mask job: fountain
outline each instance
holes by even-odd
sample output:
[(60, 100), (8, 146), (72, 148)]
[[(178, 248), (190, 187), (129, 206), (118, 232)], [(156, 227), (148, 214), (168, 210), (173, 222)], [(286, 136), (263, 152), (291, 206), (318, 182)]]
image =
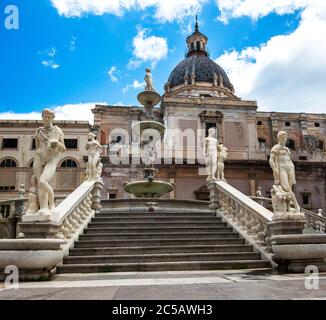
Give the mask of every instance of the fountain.
[(124, 186), (124, 191), (138, 198), (158, 198), (174, 190), (174, 186), (167, 182), (155, 180), (155, 174), (156, 170), (153, 166), (157, 156), (156, 149), (156, 144), (159, 138), (162, 142), (166, 128), (163, 124), (155, 120), (153, 113), (153, 108), (161, 101), (161, 97), (154, 88), (153, 80), (150, 69), (146, 69), (146, 74), (145, 78), (146, 86), (145, 91), (138, 94), (137, 99), (144, 107), (146, 111), (145, 116), (146, 120), (136, 123), (132, 129), (133, 134), (139, 139), (140, 143), (142, 159), (144, 166), (143, 172), (144, 180), (127, 183)]

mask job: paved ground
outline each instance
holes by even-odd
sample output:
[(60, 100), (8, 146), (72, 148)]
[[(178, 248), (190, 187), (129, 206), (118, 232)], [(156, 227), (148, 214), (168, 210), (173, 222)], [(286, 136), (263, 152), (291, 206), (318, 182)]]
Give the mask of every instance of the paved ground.
[(82, 275), (57, 275), (51, 282), (39, 282), (19, 283), (19, 289), (7, 289), (0, 283), (0, 299), (24, 299), (39, 300), (72, 299), (76, 300), (85, 299), (114, 300), (195, 300), (205, 299), (214, 300), (226, 299), (230, 300), (237, 299), (322, 299), (326, 299), (326, 273), (320, 274), (318, 279), (319, 283), (319, 289), (308, 290), (305, 286), (307, 276), (294, 274), (280, 275), (276, 273), (239, 270), (235, 271), (209, 271), (187, 272), (150, 272), (146, 273), (140, 272), (92, 274)]

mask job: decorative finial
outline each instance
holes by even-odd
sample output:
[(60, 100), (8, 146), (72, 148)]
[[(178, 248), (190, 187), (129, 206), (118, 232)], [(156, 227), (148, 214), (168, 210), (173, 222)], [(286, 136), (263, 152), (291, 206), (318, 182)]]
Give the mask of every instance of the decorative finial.
[(198, 20), (198, 15), (196, 15), (196, 21), (195, 28), (195, 32), (198, 32), (199, 31)]

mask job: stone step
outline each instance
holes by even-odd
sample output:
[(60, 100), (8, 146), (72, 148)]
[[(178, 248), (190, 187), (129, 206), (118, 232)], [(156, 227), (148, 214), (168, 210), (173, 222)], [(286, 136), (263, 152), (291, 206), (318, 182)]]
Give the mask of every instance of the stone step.
[(119, 263), (135, 263), (158, 262), (168, 262), (201, 261), (222, 261), (229, 260), (227, 261), (236, 260), (257, 260), (261, 259), (261, 254), (252, 252), (240, 253), (236, 252), (232, 253), (184, 253), (162, 254), (153, 254), (131, 255), (116, 255), (94, 256), (69, 256), (64, 258), (64, 264), (96, 264)]
[(154, 271), (185, 271), (208, 270), (225, 270), (266, 268), (270, 268), (270, 262), (267, 260), (233, 260), (231, 261), (207, 261), (165, 262), (130, 263), (121, 263), (99, 264), (70, 264), (62, 265), (57, 268), (57, 273), (86, 273), (109, 272), (131, 272)]
[(141, 227), (146, 228), (156, 227), (158, 226), (166, 228), (171, 227), (227, 227), (227, 223), (223, 222), (198, 222), (194, 223), (188, 222), (189, 223), (179, 222), (173, 222), (163, 223), (159, 221), (157, 222), (146, 222), (142, 223), (136, 222), (129, 223), (117, 222), (106, 223), (98, 222), (93, 222), (89, 223), (88, 227), (89, 229), (100, 228), (119, 228), (124, 227), (137, 228)]
[(109, 240), (84, 240), (75, 242), (75, 248), (88, 248), (111, 247), (118, 247), (141, 246), (158, 246), (181, 245), (225, 245), (236, 244), (238, 245), (245, 244), (245, 240), (241, 238), (228, 238), (215, 236), (215, 237), (197, 239), (181, 238), (175, 238), (165, 239), (159, 238), (145, 239), (141, 239), (137, 238), (131, 239), (117, 240), (116, 238)]
[(195, 232), (193, 233), (201, 232), (199, 233), (206, 232), (232, 232), (232, 227), (209, 226), (209, 227), (196, 226), (192, 227), (187, 226), (179, 227), (164, 227), (160, 226), (152, 227), (128, 227), (130, 226), (122, 227), (111, 227), (103, 228), (90, 226), (85, 230), (85, 234), (89, 235), (117, 233), (117, 234), (124, 233), (166, 233), (189, 232)]
[(216, 217), (216, 213), (214, 212), (202, 212), (204, 213), (198, 212), (192, 212), (194, 213), (186, 212), (162, 212), (164, 211), (158, 212), (120, 212), (116, 213), (113, 211), (103, 211), (103, 210), (97, 214), (97, 216), (106, 217), (144, 217), (148, 216), (161, 217), (210, 217)]
[(237, 238), (240, 236), (231, 230), (228, 232), (185, 232), (153, 233), (142, 233), (138, 232), (116, 233), (91, 234), (84, 234), (79, 236), (79, 240), (108, 240), (113, 239), (117, 240), (122, 239), (131, 240), (135, 238), (140, 239), (164, 239), (175, 238), (201, 239), (205, 238), (206, 239), (219, 237), (230, 238)]
[(149, 216), (141, 218), (142, 217), (102, 217), (98, 215), (91, 220), (91, 222), (102, 223), (109, 223), (113, 222), (120, 223), (195, 223), (199, 222), (206, 223), (214, 223), (222, 221), (220, 217), (211, 217), (207, 218), (201, 217), (161, 217)]
[(69, 254), (71, 256), (80, 256), (113, 255), (120, 255), (143, 254), (173, 253), (187, 253), (194, 252), (192, 253), (217, 252), (253, 252), (253, 249), (251, 245), (234, 245), (230, 244), (228, 245), (184, 245), (176, 246), (178, 245), (166, 246), (131, 247), (111, 247), (83, 248), (74, 248), (70, 249)]

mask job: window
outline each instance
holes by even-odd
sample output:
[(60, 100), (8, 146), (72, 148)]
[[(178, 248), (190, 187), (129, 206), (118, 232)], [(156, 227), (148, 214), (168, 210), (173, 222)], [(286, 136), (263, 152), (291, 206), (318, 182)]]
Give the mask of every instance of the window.
[(109, 199), (116, 199), (116, 197), (117, 195), (113, 193), (110, 193), (109, 195)]
[(260, 138), (259, 136), (258, 141), (261, 145), (262, 143), (265, 144), (266, 144), (266, 140), (264, 138)]
[(9, 216), (10, 214), (10, 205), (1, 205), (0, 208), (0, 218), (5, 218)]
[(67, 149), (77, 149), (78, 147), (78, 140), (76, 139), (64, 139), (64, 142)]
[(34, 150), (36, 149), (36, 145), (35, 138), (32, 139), (32, 144), (31, 149)]
[(307, 160), (307, 156), (299, 156), (299, 160)]
[(289, 127), (290, 125), (291, 127), (291, 122), (285, 122), (285, 126)]
[(319, 122), (315, 122), (314, 125), (316, 127), (320, 127), (320, 123)]
[(309, 193), (306, 193), (302, 194), (302, 200), (303, 206), (309, 206), (310, 204), (310, 195)]
[(194, 42), (192, 42), (191, 45), (191, 50), (194, 50), (195, 46), (194, 47)]
[(6, 159), (4, 160), (0, 163), (0, 167), (3, 168), (15, 168), (17, 167), (17, 163), (14, 160), (10, 159)]
[(66, 159), (68, 160), (63, 161), (61, 165), (61, 168), (76, 168), (78, 167), (76, 161), (75, 161), (71, 159)]
[(0, 191), (3, 191), (7, 192), (8, 191), (15, 190), (16, 182), (16, 172), (17, 164), (14, 160), (10, 159), (4, 159), (0, 164)]
[(257, 126), (261, 126), (262, 125), (262, 121), (257, 121)]
[(216, 123), (206, 123), (205, 126), (205, 131), (207, 137), (208, 135), (209, 129), (212, 128), (216, 128)]
[(10, 139), (4, 138), (2, 142), (2, 149), (17, 149), (18, 145), (18, 139), (14, 139), (8, 138)]
[(286, 144), (287, 147), (292, 150), (295, 150), (295, 141), (292, 139), (288, 139), (287, 143)]
[(199, 52), (200, 48), (200, 41), (197, 41), (196, 44), (196, 48)]

